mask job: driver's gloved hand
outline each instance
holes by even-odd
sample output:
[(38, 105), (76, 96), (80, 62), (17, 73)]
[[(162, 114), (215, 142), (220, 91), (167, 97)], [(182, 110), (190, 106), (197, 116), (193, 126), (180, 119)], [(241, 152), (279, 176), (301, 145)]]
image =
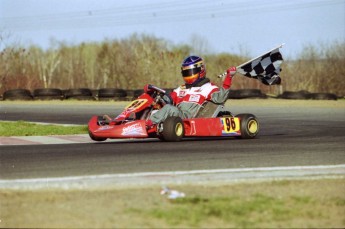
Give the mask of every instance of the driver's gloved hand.
[(235, 75), (237, 71), (236, 67), (229, 67), (231, 68), (227, 69), (227, 77), (231, 77), (231, 78)]
[(223, 87), (224, 89), (228, 89), (230, 88), (232, 83), (232, 79), (236, 73), (237, 70), (236, 67), (229, 67), (231, 68), (227, 69), (227, 74), (223, 82)]
[(162, 98), (166, 104), (173, 104), (173, 101), (170, 95), (169, 94), (165, 94)]

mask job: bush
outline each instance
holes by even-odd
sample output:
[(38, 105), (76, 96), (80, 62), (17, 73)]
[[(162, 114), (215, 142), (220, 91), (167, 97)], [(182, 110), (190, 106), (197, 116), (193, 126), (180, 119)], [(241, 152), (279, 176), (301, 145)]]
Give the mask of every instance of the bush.
[[(131, 89), (142, 88), (144, 84), (149, 83), (154, 84), (162, 88), (175, 88), (183, 83), (180, 72), (180, 65), (183, 59), (191, 53), (198, 51), (187, 45), (172, 45), (167, 41), (150, 36), (135, 34), (126, 39), (120, 40), (108, 40), (98, 43), (84, 43), (77, 45), (67, 45), (63, 43), (54, 44), (50, 49), (44, 50), (33, 45), (25, 49), (18, 45), (6, 47), (0, 52), (0, 94), (10, 89), (25, 88), (32, 90), (36, 88), (121, 88), (125, 90)], [(266, 94), (278, 94), (282, 91), (293, 91), (306, 90), (312, 92), (331, 93), (343, 96), (345, 68), (345, 42), (335, 42), (329, 45), (306, 46), (295, 61), (286, 59), (282, 66), (282, 86), (266, 86), (257, 80), (239, 76), (234, 77), (232, 89), (257, 89)], [(221, 85), (221, 80), (217, 80), (217, 75), (223, 73), (229, 66), (236, 66), (247, 61), (251, 57), (234, 55), (225, 53), (217, 54), (201, 54), (207, 62), (207, 75), (216, 84)]]

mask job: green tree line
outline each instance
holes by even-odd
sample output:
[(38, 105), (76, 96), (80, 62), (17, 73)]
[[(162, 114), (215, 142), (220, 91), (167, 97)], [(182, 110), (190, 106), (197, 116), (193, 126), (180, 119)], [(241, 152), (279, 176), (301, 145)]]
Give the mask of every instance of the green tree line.
[[(92, 89), (107, 88), (137, 89), (142, 88), (144, 84), (149, 83), (165, 88), (174, 88), (182, 83), (180, 71), (180, 65), (183, 59), (193, 53), (204, 57), (207, 67), (207, 76), (216, 83), (220, 85), (221, 83), (217, 76), (230, 66), (236, 66), (252, 58), (245, 55), (234, 55), (229, 53), (211, 54), (199, 54), (194, 45), (172, 45), (168, 41), (151, 36), (134, 34), (128, 38), (119, 40), (105, 40), (101, 42), (92, 42), (75, 45), (68, 45), (62, 42), (56, 44), (45, 50), (34, 45), (25, 48), (20, 45), (11, 45), (2, 48), (0, 55), (0, 94), (9, 89), (23, 88), (31, 90), (39, 88), (58, 88), (62, 89), (77, 88), (88, 88)], [(310, 92), (327, 92), (343, 96), (345, 85), (345, 43), (333, 42), (332, 44), (316, 46), (306, 46), (296, 59), (292, 60), (285, 59), (282, 65), (283, 70), (281, 76), (283, 80), (281, 86), (265, 86), (257, 80), (237, 75), (233, 83), (232, 89), (242, 89), (247, 88), (260, 89), (265, 93), (279, 94), (283, 91), (291, 91), (306, 90)]]

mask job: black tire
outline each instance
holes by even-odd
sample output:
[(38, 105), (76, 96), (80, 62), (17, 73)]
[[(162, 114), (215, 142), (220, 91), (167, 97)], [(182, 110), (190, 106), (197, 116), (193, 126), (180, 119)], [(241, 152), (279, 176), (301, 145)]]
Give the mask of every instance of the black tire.
[(184, 125), (182, 120), (180, 117), (170, 116), (172, 117), (168, 117), (163, 123), (163, 130), (160, 134), (159, 132), (159, 139), (164, 140), (162, 141), (174, 142), (181, 141), (184, 135)]
[(98, 98), (98, 91), (100, 90), (96, 89), (91, 89), (92, 96), (96, 98), (97, 96)]
[(92, 96), (71, 96), (65, 99), (72, 100), (86, 101), (89, 100), (96, 100), (96, 98)]
[(134, 94), (135, 90), (126, 90), (127, 97), (134, 97)]
[(92, 91), (90, 89), (86, 88), (80, 88), (78, 89), (70, 89), (66, 91), (65, 92), (65, 98), (67, 99), (84, 100), (95, 100), (95, 97), (92, 96)]
[(95, 137), (89, 130), (89, 135), (92, 140), (100, 142), (103, 141), (104, 141), (108, 138)]
[(33, 92), (34, 97), (39, 96), (62, 96), (63, 94), (61, 90), (57, 88), (41, 88), (39, 89), (35, 89)]
[(337, 100), (337, 95), (330, 93), (312, 93), (311, 95), (310, 93), (310, 98), (314, 100)]
[(140, 96), (140, 95), (144, 93), (144, 90), (142, 89), (136, 89), (138, 90), (134, 90), (133, 94), (134, 96), (134, 98), (136, 98)]
[(256, 137), (259, 131), (259, 123), (257, 119), (254, 115), (250, 114), (239, 114), (235, 116), (240, 118), (241, 136), (240, 138), (245, 139), (251, 139)]
[(242, 90), (238, 90), (239, 98), (266, 98), (266, 95), (261, 92), (261, 90), (257, 89), (240, 89)]
[(284, 91), (286, 92), (282, 92), (284, 93), (278, 97), (280, 98), (287, 99), (309, 99), (310, 97), (310, 93), (306, 91), (300, 91), (296, 92), (288, 91)]
[(3, 100), (32, 100), (33, 98), (33, 97), (30, 91), (26, 89), (13, 89), (11, 90), (5, 91), (3, 95)]
[(31, 92), (27, 89), (11, 89), (13, 90), (8, 90), (3, 93), (4, 97), (8, 97), (21, 96), (32, 96)]
[(239, 90), (230, 90), (228, 98), (231, 99), (238, 99), (255, 98), (267, 98), (267, 96), (260, 91), (262, 90), (256, 89), (241, 89)]
[(92, 97), (92, 91), (90, 89), (86, 88), (80, 88), (78, 89), (70, 89), (65, 92), (65, 97), (67, 98), (79, 96), (85, 96), (83, 97), (87, 96)]
[(228, 98), (231, 99), (240, 99), (239, 91), (237, 90), (230, 90), (229, 93)]
[(63, 94), (62, 90), (55, 88), (44, 88), (40, 89), (36, 89), (33, 91), (34, 99), (37, 100), (62, 100), (63, 98)]
[(121, 98), (126, 97), (127, 95), (126, 91), (122, 89), (110, 88), (102, 88), (100, 89), (99, 89), (98, 93), (98, 97), (104, 97)]
[(126, 90), (126, 92), (127, 96), (126, 96), (125, 100), (130, 101), (136, 99), (136, 97), (134, 95), (135, 90)]
[(25, 101), (29, 101), (33, 100), (32, 96), (28, 96), (18, 95), (19, 96), (4, 97), (3, 100), (11, 101), (20, 100)]
[(35, 95), (34, 100), (63, 100), (63, 96), (36, 96)]

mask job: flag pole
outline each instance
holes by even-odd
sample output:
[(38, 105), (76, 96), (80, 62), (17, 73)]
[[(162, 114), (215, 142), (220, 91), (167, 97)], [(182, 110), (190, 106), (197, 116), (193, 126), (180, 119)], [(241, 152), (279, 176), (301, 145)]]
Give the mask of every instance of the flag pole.
[(237, 67), (239, 68), (251, 62), (267, 53), (271, 52), (276, 49), (278, 48), (282, 48), (283, 45), (285, 45), (285, 43), (282, 43), (282, 44), (264, 53), (246, 62), (238, 66)]
[[(250, 60), (236, 67), (237, 68), (239, 68), (251, 62), (267, 53), (268, 53), (278, 48), (282, 48), (285, 44), (286, 43), (282, 43), (282, 44), (262, 54), (254, 58), (253, 58)], [(227, 74), (226, 70), (225, 72), (219, 75), (218, 74), (218, 78), (221, 78)]]

